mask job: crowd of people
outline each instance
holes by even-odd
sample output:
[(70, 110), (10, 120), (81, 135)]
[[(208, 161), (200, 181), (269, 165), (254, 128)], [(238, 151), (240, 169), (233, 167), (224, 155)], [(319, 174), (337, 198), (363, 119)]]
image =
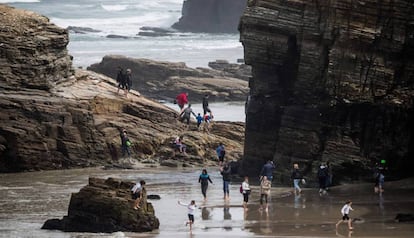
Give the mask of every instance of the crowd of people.
[[(197, 130), (202, 131), (209, 133), (210, 129), (211, 122), (213, 118), (212, 112), (209, 106), (209, 95), (206, 94), (203, 98), (202, 103), (203, 114), (199, 113), (196, 114), (190, 104), (188, 98), (188, 92), (183, 92), (176, 96), (174, 103), (178, 105), (179, 109), (179, 121), (186, 123), (188, 129), (190, 125), (191, 117), (193, 115), (197, 123)], [(187, 105), (187, 107), (184, 106)]]

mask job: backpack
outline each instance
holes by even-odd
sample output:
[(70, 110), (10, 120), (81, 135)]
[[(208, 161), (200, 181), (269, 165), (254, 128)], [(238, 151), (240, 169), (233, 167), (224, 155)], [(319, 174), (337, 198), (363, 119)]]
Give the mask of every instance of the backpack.
[(239, 189), (240, 193), (243, 193), (243, 188), (241, 184)]

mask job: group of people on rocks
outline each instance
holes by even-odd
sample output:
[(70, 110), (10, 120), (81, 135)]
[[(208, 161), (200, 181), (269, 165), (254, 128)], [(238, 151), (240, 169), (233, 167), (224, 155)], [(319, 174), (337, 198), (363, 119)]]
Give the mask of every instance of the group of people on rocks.
[[(209, 107), (209, 95), (206, 94), (203, 98), (202, 104), (203, 110), (203, 115), (200, 114), (202, 113), (195, 114), (188, 100), (188, 93), (184, 92), (178, 95), (175, 99), (175, 103), (178, 105), (180, 110), (179, 115), (179, 120), (187, 124), (187, 128), (188, 128), (191, 120), (191, 116), (192, 114), (197, 122), (197, 129), (209, 132), (210, 127), (210, 123), (213, 118), (213, 115), (211, 110)], [(187, 104), (188, 104), (187, 107), (183, 107)]]
[(129, 68), (124, 71), (125, 70), (121, 67), (118, 67), (118, 72), (116, 78), (117, 84), (118, 82), (118, 88), (117, 93), (118, 95), (121, 88), (124, 92), (124, 96), (127, 97), (128, 97), (128, 93), (131, 89), (132, 85), (132, 73), (130, 68), (129, 70)]

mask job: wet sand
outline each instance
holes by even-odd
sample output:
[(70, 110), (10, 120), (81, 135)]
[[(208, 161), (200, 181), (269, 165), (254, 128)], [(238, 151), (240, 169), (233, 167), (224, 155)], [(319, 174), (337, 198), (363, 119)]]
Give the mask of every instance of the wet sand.
[[(225, 202), (223, 198), (221, 177), (216, 168), (208, 168), (214, 184), (209, 186), (207, 202), (203, 202), (198, 179), (200, 169), (162, 168), (152, 169), (148, 168), (136, 170), (112, 170), (88, 169), (38, 172), (19, 174), (0, 174), (0, 237), (198, 237), (394, 237), (404, 238), (414, 237), (414, 223), (398, 223), (394, 221), (396, 213), (414, 213), (414, 190), (412, 180), (391, 183), (386, 182), (386, 191), (381, 195), (373, 193), (372, 184), (346, 185), (334, 187), (324, 196), (320, 196), (316, 188), (305, 188), (300, 196), (293, 195), (290, 188), (273, 186), (268, 213), (259, 211), (259, 190), (257, 186), (252, 186), (252, 193), (249, 203), (249, 210), (245, 213), (242, 207), (242, 196), (239, 192), (239, 182), (232, 182), (229, 202)], [(157, 216), (160, 220), (160, 229), (149, 233), (118, 232), (113, 234), (67, 233), (57, 231), (47, 231), (39, 229), (45, 220), (53, 218), (60, 218), (66, 214), (71, 192), (76, 192), (86, 184), (89, 176), (106, 178), (113, 177), (129, 180), (143, 179), (147, 181), (149, 194), (160, 194), (161, 200), (152, 200)], [(346, 224), (342, 224), (336, 233), (334, 224), (341, 218), (340, 209), (347, 199), (352, 199), (354, 210), (350, 214), (350, 218), (357, 218), (353, 232), (348, 231)], [(187, 209), (177, 204), (178, 200), (188, 202), (193, 199), (201, 207), (195, 215), (195, 223), (192, 234), (184, 224), (187, 218)]]

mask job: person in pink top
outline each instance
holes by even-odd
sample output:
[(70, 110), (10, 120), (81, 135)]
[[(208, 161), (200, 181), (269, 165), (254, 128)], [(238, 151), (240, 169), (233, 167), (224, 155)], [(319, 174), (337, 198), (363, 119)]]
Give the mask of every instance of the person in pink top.
[(180, 94), (176, 97), (176, 101), (181, 111), (183, 110), (185, 104), (188, 104), (188, 93), (182, 93)]

